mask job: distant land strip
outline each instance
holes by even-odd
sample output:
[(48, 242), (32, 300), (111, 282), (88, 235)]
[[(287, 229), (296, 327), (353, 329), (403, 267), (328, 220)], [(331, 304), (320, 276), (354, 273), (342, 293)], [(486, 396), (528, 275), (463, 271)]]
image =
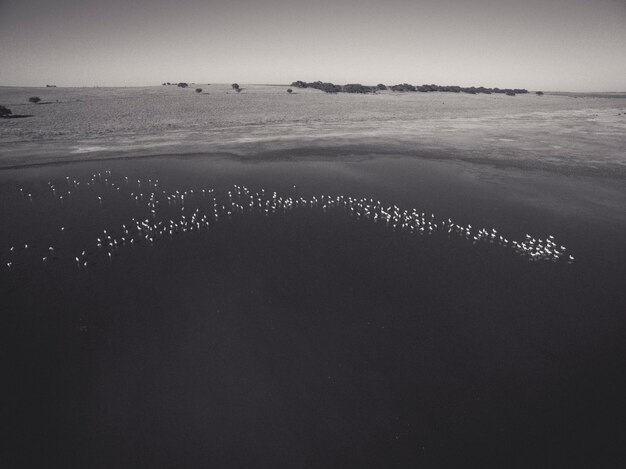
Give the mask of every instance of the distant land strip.
[[(294, 81), (291, 86), (299, 88), (314, 88), (329, 93), (375, 93), (379, 91), (388, 90), (396, 92), (449, 92), (475, 94), (493, 94), (491, 93), (505, 94), (511, 96), (528, 93), (526, 89), (497, 88), (475, 87), (446, 86), (431, 84), (417, 85), (413, 85), (406, 83), (388, 86), (381, 83), (375, 86), (369, 86), (357, 84), (336, 85), (332, 83), (318, 81), (314, 82)], [(544, 93), (538, 90), (536, 94), (541, 95)]]

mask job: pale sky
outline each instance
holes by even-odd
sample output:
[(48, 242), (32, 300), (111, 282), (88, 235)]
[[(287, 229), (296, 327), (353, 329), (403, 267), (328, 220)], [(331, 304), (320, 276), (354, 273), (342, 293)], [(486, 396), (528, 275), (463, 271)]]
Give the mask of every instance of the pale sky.
[(402, 83), (500, 87), (523, 87), (531, 90), (570, 91), (626, 91), (626, 0), (333, 0), (232, 0), (220, 2), (201, 0), (0, 0), (0, 85), (42, 86), (48, 83), (63, 86), (122, 86), (155, 85), (165, 81), (207, 83), (264, 83), (285, 84), (297, 80), (319, 80), (337, 83), (390, 84)]

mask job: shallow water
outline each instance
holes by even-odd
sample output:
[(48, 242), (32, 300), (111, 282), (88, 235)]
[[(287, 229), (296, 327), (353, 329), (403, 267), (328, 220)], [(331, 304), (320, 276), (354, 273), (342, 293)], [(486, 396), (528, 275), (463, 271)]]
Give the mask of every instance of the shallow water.
[[(119, 88), (18, 88), (0, 87), (0, 102), (18, 114), (33, 114), (29, 119), (0, 119), (0, 167), (28, 165), (44, 162), (161, 154), (231, 153), (255, 158), (282, 150), (282, 158), (293, 158), (292, 151), (307, 147), (337, 151), (362, 150), (486, 163), (507, 167), (536, 168), (569, 173), (624, 177), (626, 165), (626, 97), (622, 95), (520, 95), (513, 97), (498, 95), (473, 95), (450, 93), (402, 93), (384, 92), (374, 95), (327, 94), (311, 89), (296, 89), (292, 96), (286, 93), (286, 86), (249, 85), (239, 95), (224, 85), (196, 85), (203, 88), (203, 94), (175, 87)], [(28, 104), (28, 96), (39, 95), (46, 104)]]
[[(9, 414), (15, 467), (59, 460), (69, 467), (250, 466), (276, 467), (333, 466), (489, 466), (550, 467), (603, 461), (619, 462), (625, 347), (624, 186), (614, 179), (495, 168), (460, 162), (360, 154), (335, 158), (308, 150), (297, 160), (195, 156), (130, 159), (0, 170), (0, 273), (3, 343), (11, 360)], [(105, 229), (119, 240), (132, 218), (158, 223), (200, 210), (213, 213), (212, 195), (224, 201), (235, 184), (306, 200), (323, 194), (369, 198), (472, 226), (473, 233), (484, 226), (512, 239), (554, 236), (576, 259), (532, 262), (509, 247), (439, 231), (429, 236), (352, 215), (348, 211), (306, 206), (269, 213), (259, 210), (221, 215), (200, 230), (178, 232), (113, 248), (96, 246)], [(188, 201), (159, 199), (152, 218), (149, 192), (185, 193)]]

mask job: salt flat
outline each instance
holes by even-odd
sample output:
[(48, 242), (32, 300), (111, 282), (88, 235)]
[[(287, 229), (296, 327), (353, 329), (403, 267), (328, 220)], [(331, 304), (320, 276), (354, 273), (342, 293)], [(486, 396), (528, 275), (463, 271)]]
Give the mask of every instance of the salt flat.
[[(285, 86), (243, 85), (244, 92), (234, 93), (229, 85), (202, 85), (198, 84), (186, 89), (169, 86), (138, 88), (0, 88), (0, 103), (20, 114), (33, 114), (31, 118), (0, 121), (0, 166), (28, 165), (45, 162), (165, 154), (230, 152), (253, 157), (258, 154), (304, 147), (364, 148), (381, 152), (432, 156), (435, 151), (437, 158), (453, 158), (500, 165), (619, 176), (623, 176), (626, 165), (626, 98), (622, 95), (536, 95), (532, 93), (514, 96), (454, 93), (404, 93), (385, 91), (373, 95), (343, 94), (330, 95), (313, 89), (297, 89), (289, 96)], [(30, 104), (27, 97), (39, 95), (46, 104)], [(203, 93), (194, 92), (195, 86), (202, 87)]]

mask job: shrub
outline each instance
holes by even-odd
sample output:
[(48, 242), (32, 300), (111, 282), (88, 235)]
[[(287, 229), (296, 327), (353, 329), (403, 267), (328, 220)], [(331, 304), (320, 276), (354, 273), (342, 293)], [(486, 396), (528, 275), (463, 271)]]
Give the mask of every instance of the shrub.
[(417, 88), (410, 84), (404, 83), (402, 84), (394, 85), (389, 88), (393, 91), (397, 91), (402, 92), (409, 91), (413, 92), (417, 90)]
[(30, 97), (28, 101), (32, 103), (39, 103), (41, 100), (41, 98), (34, 96), (35, 97)]
[(182, 88), (186, 88), (188, 87), (188, 83), (182, 82), (181, 82), (177, 84), (177, 86)]
[(537, 90), (536, 95), (541, 96), (545, 95), (544, 94), (542, 91), (538, 91)]
[(327, 93), (337, 93), (342, 91), (342, 87), (338, 85), (331, 83), (325, 83), (320, 81), (312, 82), (307, 83), (302, 81), (297, 81), (292, 83), (291, 87), (292, 86), (300, 88), (312, 88), (317, 89), (323, 91)]
[(0, 105), (0, 116), (7, 116), (12, 114), (12, 111), (4, 106)]
[(202, 88), (196, 88), (195, 91), (197, 93), (201, 93), (203, 91)]
[(230, 86), (235, 90), (239, 90), (240, 88), (238, 84), (236, 83), (234, 83)]
[(288, 90), (287, 88), (287, 92), (291, 94), (293, 91), (290, 87)]
[(359, 84), (347, 84), (343, 86), (341, 91), (348, 93), (367, 93), (374, 92), (375, 88), (370, 87)]
[(303, 88), (312, 88), (321, 90), (330, 93), (344, 92), (349, 93), (375, 93), (379, 90), (390, 90), (400, 92), (413, 92), (417, 91), (424, 92), (451, 92), (458, 93), (462, 92), (475, 95), (480, 94), (505, 93), (511, 96), (518, 94), (528, 93), (527, 89), (512, 89), (508, 88), (502, 89), (498, 88), (476, 87), (445, 86), (433, 84), (426, 84), (415, 86), (407, 83), (403, 83), (387, 87), (386, 85), (380, 84), (371, 87), (358, 84), (347, 84), (342, 86), (319, 81), (313, 82), (296, 81), (291, 84), (292, 87)]

